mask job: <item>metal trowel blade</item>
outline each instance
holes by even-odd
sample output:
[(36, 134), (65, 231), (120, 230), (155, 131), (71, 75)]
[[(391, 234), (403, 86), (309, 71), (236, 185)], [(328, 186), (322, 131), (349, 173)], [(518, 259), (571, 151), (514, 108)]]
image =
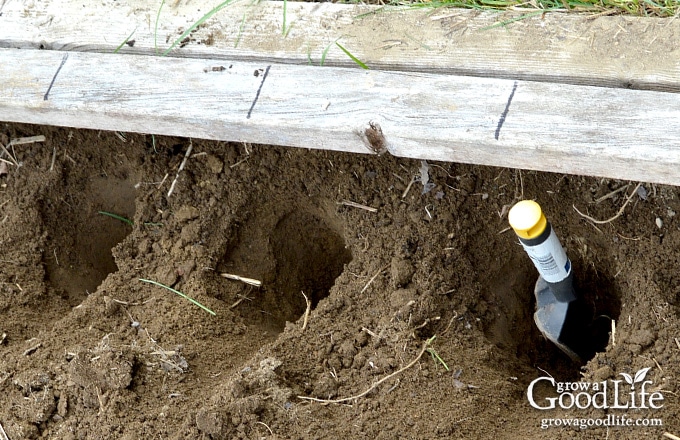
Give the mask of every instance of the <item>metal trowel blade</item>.
[(564, 329), (567, 318), (568, 310), (571, 303), (559, 302), (555, 297), (549, 286), (540, 276), (535, 286), (536, 308), (534, 315), (534, 320), (538, 328), (545, 337), (553, 343), (572, 359), (576, 362), (582, 362), (581, 357), (573, 350), (562, 342), (560, 338)]

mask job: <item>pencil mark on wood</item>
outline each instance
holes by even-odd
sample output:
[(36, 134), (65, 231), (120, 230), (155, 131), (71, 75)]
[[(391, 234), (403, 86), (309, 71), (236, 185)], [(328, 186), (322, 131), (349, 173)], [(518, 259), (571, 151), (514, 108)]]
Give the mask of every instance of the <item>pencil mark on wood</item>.
[(506, 106), (499, 120), (495, 133), (495, 139), (498, 140), (499, 138), (500, 131), (504, 123), (509, 111), (512, 100), (518, 85), (517, 81), (515, 81), (510, 95), (506, 104)]
[(54, 84), (57, 77), (65, 63), (68, 58), (68, 53), (65, 53), (60, 64), (53, 77), (45, 94), (44, 95), (44, 101), (48, 101), (48, 96)]
[(256, 95), (252, 103), (247, 115), (247, 119), (250, 119), (251, 115), (252, 112), (257, 102), (264, 83), (267, 77), (269, 71), (272, 65), (268, 65), (264, 71), (260, 85), (256, 93)]

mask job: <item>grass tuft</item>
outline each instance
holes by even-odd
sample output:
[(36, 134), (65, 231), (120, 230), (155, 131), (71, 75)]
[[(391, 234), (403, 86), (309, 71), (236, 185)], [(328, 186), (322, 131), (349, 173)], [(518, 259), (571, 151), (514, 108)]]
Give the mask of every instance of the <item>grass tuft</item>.
[[(376, 1), (375, 4), (391, 6), (407, 6), (413, 8), (432, 8), (449, 7), (484, 10), (503, 10), (507, 9), (544, 12), (555, 11), (603, 13), (609, 15), (623, 14), (628, 15), (651, 17), (667, 17), (680, 16), (680, 1), (676, 0), (533, 0), (529, 1), (523, 0), (390, 0), (385, 3)], [(350, 0), (346, 3), (356, 3), (356, 0)]]
[(446, 371), (451, 371), (445, 362), (439, 355), (435, 350), (434, 348), (427, 348), (426, 352), (429, 352), (436, 364), (437, 361), (442, 364)]

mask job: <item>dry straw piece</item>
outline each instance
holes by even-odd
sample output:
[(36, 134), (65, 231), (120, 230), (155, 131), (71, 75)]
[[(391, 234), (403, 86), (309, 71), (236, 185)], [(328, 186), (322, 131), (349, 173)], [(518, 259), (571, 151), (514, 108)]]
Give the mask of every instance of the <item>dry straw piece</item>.
[(337, 404), (355, 400), (365, 396), (378, 386), (391, 378), (396, 376), (415, 365), (427, 350), (430, 344), (434, 339), (436, 337), (432, 337), (424, 342), (420, 352), (410, 363), (398, 370), (386, 376), (372, 384), (367, 390), (357, 395), (345, 398), (331, 400), (302, 396), (297, 396), (300, 399), (327, 404)]
[(5, 432), (1, 424), (0, 425), (0, 440), (9, 440), (9, 438)]
[(243, 282), (244, 283), (257, 287), (261, 287), (262, 283), (262, 281), (237, 275), (225, 273), (221, 273), (220, 276), (229, 279)]

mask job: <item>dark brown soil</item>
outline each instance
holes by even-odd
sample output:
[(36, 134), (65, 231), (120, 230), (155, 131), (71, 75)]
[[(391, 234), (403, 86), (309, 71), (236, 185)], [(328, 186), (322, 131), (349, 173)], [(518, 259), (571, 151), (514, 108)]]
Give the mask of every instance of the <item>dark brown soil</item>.
[[(483, 438), (659, 438), (665, 431), (680, 435), (677, 376), (680, 372), (680, 241), (678, 189), (648, 184), (631, 200), (619, 218), (596, 226), (577, 214), (572, 205), (600, 220), (614, 216), (636, 184), (598, 203), (593, 202), (628, 182), (447, 163), (430, 163), (430, 192), (412, 178), (420, 176), (421, 162), (384, 155), (361, 156), (320, 151), (193, 140), (193, 151), (170, 197), (168, 192), (190, 140), (26, 125), (1, 124), (1, 133), (10, 138), (43, 134), (47, 142), (13, 147), (21, 168), (9, 164), (0, 179), (0, 422), (9, 438), (97, 439), (274, 438), (382, 439)], [(507, 226), (506, 209), (522, 197), (537, 200), (544, 208), (573, 261), (581, 292), (603, 318), (616, 320), (616, 339), (585, 365), (575, 364), (542, 337), (533, 323), (535, 269)], [(536, 410), (529, 405), (525, 391), (532, 380), (549, 374), (559, 381), (613, 380), (651, 366), (647, 377), (665, 398), (659, 410)], [(604, 417), (609, 414), (663, 419), (663, 427), (540, 428), (545, 417)], [(170, 291), (139, 280), (148, 279), (173, 287), (215, 311), (215, 317)], [(361, 397), (329, 405), (299, 398), (340, 399), (361, 394), (380, 379), (399, 372)], [(222, 277), (222, 272), (263, 281), (260, 288)], [(430, 346), (450, 370), (429, 351), (403, 372), (433, 335)], [(305, 293), (313, 307), (304, 330)], [(102, 211), (129, 218), (134, 226), (98, 212)], [(374, 213), (342, 202), (353, 202), (377, 209)]]

